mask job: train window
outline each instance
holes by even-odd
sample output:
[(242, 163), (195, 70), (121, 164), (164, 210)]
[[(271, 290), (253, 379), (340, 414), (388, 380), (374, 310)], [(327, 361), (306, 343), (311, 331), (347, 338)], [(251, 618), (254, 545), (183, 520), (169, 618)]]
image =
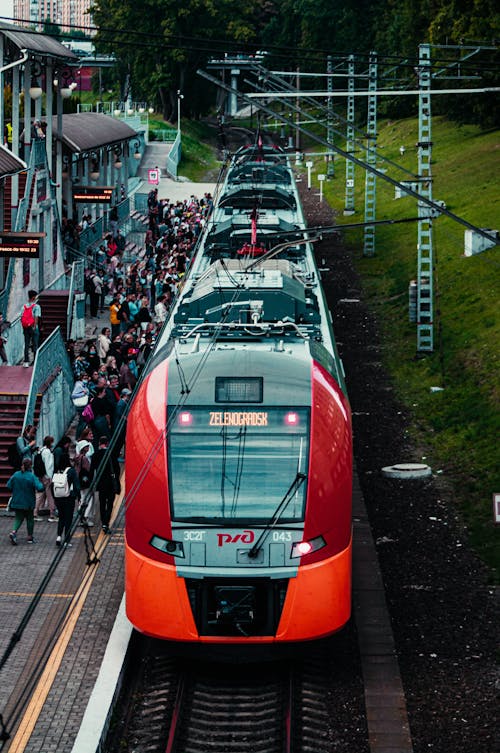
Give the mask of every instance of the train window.
[[(189, 407), (190, 422), (171, 421), (168, 435), (169, 487), (172, 518), (177, 521), (232, 520), (267, 521), (274, 512), (298, 473), (307, 474), (309, 455), (309, 409), (280, 407), (253, 410), (241, 405), (222, 410), (205, 407)], [(282, 522), (303, 521), (307, 486), (305, 482), (290, 500), (281, 518)]]
[(215, 384), (215, 402), (238, 403), (257, 403), (263, 401), (263, 377), (216, 377)]

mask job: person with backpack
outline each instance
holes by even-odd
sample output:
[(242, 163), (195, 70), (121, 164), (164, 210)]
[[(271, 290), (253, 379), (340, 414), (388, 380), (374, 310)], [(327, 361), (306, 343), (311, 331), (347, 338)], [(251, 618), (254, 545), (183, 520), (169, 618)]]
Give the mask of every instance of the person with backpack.
[(34, 517), (35, 497), (36, 491), (43, 491), (43, 483), (32, 473), (32, 462), (30, 457), (25, 457), (21, 463), (21, 469), (17, 471), (11, 476), (7, 482), (7, 487), (12, 493), (10, 504), (10, 509), (15, 511), (15, 519), (13, 530), (8, 534), (12, 545), (17, 545), (17, 533), (24, 520), (26, 520), (28, 536), (27, 542), (31, 544), (35, 543), (34, 536)]
[(80, 500), (80, 485), (78, 474), (72, 465), (69, 456), (68, 452), (62, 452), (55, 462), (55, 470), (52, 479), (52, 492), (58, 512), (58, 520), (56, 546), (71, 546), (70, 542), (73, 519), (75, 507), (75, 502)]
[(37, 301), (38, 292), (34, 290), (28, 290), (28, 303), (23, 305), (23, 310), (21, 314), (21, 324), (23, 329), (24, 341), (24, 367), (29, 367), (29, 351), (32, 350), (34, 359), (39, 344), (40, 332), (41, 308)]
[(54, 437), (48, 435), (43, 438), (43, 447), (33, 455), (33, 472), (42, 483), (44, 488), (42, 492), (37, 492), (34, 514), (35, 521), (41, 521), (44, 519), (40, 515), (40, 511), (44, 506), (48, 506), (49, 512), (48, 522), (57, 522), (56, 509), (51, 487), (54, 468), (54, 458), (52, 448)]

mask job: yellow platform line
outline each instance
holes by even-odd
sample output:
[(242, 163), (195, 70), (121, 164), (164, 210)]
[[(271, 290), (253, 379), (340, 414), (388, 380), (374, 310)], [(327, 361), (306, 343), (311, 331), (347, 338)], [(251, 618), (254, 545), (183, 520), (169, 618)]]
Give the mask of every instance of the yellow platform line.
[[(16, 592), (0, 592), (0, 597), (20, 597), (33, 598), (38, 594), (34, 593)], [(76, 595), (73, 593), (64, 594), (56, 593), (45, 593), (41, 595), (41, 599), (48, 598), (61, 598), (65, 599), (72, 598)]]
[[(66, 624), (46, 662), (45, 668), (40, 678), (29, 702), (18, 729), (9, 747), (9, 753), (23, 753), (30, 739), (41, 712), (49, 694), (82, 610), (99, 566), (99, 561), (89, 575), (86, 584), (82, 583), (75, 593)], [(123, 497), (123, 490), (115, 501), (110, 525), (112, 525), (117, 516)], [(96, 541), (96, 549), (101, 544), (111, 540), (101, 531)], [(102, 551), (107, 547), (106, 543)]]
[[(24, 714), (20, 725), (9, 747), (9, 753), (23, 753), (29, 741), (52, 686), (70, 640), (84, 605), (97, 571), (98, 565), (91, 572), (85, 585), (81, 585), (74, 596), (72, 608), (64, 629), (58, 639), (46, 663), (45, 668), (38, 682), (35, 690)], [(104, 538), (104, 534), (100, 534), (99, 539)]]

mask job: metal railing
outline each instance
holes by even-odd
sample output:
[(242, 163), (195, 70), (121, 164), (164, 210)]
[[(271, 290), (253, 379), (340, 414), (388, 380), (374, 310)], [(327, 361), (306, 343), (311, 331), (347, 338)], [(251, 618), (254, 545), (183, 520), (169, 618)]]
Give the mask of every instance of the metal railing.
[(81, 259), (73, 262), (72, 267), (67, 308), (67, 326), (66, 331), (69, 337), (73, 337), (72, 328), (75, 305), (75, 297), (77, 293), (82, 293), (84, 290), (84, 260)]
[(37, 439), (40, 446), (42, 437), (50, 434), (55, 437), (60, 437), (66, 430), (74, 416), (75, 410), (71, 397), (74, 381), (73, 373), (60, 328), (58, 326), (36, 351), (29, 394), (24, 418), (23, 429), (29, 424), (34, 424), (35, 408), (38, 395), (42, 398), (41, 410), (37, 428)]
[(150, 129), (149, 134), (149, 141), (175, 142), (178, 137), (179, 139), (179, 132), (175, 129), (164, 129)]
[(182, 150), (181, 135), (178, 131), (173, 144), (169, 152), (167, 160), (167, 170), (176, 180), (178, 173), (178, 167), (180, 163), (182, 155)]

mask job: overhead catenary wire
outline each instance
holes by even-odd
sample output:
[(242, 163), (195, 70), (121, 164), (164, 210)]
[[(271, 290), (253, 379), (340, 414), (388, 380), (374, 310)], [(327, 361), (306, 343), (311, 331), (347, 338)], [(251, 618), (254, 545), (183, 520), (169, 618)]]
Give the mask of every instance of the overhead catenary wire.
[[(407, 185), (403, 184), (365, 161), (360, 159), (310, 130), (299, 124), (293, 123), (293, 127), (308, 137), (348, 160), (352, 161), (366, 171), (370, 172), (386, 182), (398, 188), (403, 189), (406, 193), (415, 198), (421, 203), (439, 213), (445, 215), (468, 228), (473, 230), (481, 236), (497, 244), (500, 243), (485, 231), (437, 203), (420, 194)], [(213, 77), (205, 71), (199, 69), (198, 74), (229, 92), (235, 91), (231, 86)], [(281, 114), (274, 111), (266, 105), (261, 103), (259, 107), (265, 112), (284, 123), (290, 124), (289, 120)], [(240, 98), (250, 104), (253, 100), (246, 93), (239, 93)]]
[[(144, 32), (135, 28), (125, 27), (121, 29), (102, 26), (61, 23), (57, 23), (58, 28), (110, 35), (110, 39), (98, 40), (98, 43), (111, 44), (114, 40), (121, 46), (143, 47), (148, 49), (160, 47), (167, 49), (182, 49), (188, 51), (206, 52), (212, 56), (217, 45), (226, 48), (228, 52), (233, 52), (236, 43), (234, 39), (206, 38), (174, 33), (170, 38), (159, 32), (149, 31)], [(295, 61), (302, 60), (309, 62), (324, 62), (326, 56), (331, 56), (334, 61), (347, 61), (349, 54), (328, 49), (296, 46), (274, 45), (265, 43), (266, 52), (271, 51), (273, 56), (288, 59), (292, 56)], [(396, 65), (400, 68), (412, 70), (418, 65), (418, 58), (413, 59), (392, 54), (379, 54), (378, 58), (379, 64)], [(481, 41), (476, 43), (453, 46), (438, 46), (438, 48), (475, 49), (480, 48), (484, 52), (495, 52), (499, 47)], [(263, 46), (263, 42), (246, 42), (238, 40), (238, 49), (253, 54)], [(32, 19), (22, 19), (9, 16), (0, 16), (1, 20), (32, 24)], [(353, 52), (355, 59), (361, 61), (369, 59), (369, 52)], [(450, 64), (449, 59), (443, 57), (434, 59), (433, 64), (437, 66), (443, 63)], [(479, 67), (476, 61), (472, 60), (461, 63), (462, 67), (469, 64), (473, 68)], [(53, 38), (67, 39), (67, 35), (59, 34), (50, 34)], [(29, 29), (29, 33), (46, 35), (44, 31)], [(493, 65), (489, 70), (498, 71), (498, 65)], [(143, 43), (136, 42), (138, 38), (145, 38)], [(81, 39), (78, 35), (75, 40)]]

